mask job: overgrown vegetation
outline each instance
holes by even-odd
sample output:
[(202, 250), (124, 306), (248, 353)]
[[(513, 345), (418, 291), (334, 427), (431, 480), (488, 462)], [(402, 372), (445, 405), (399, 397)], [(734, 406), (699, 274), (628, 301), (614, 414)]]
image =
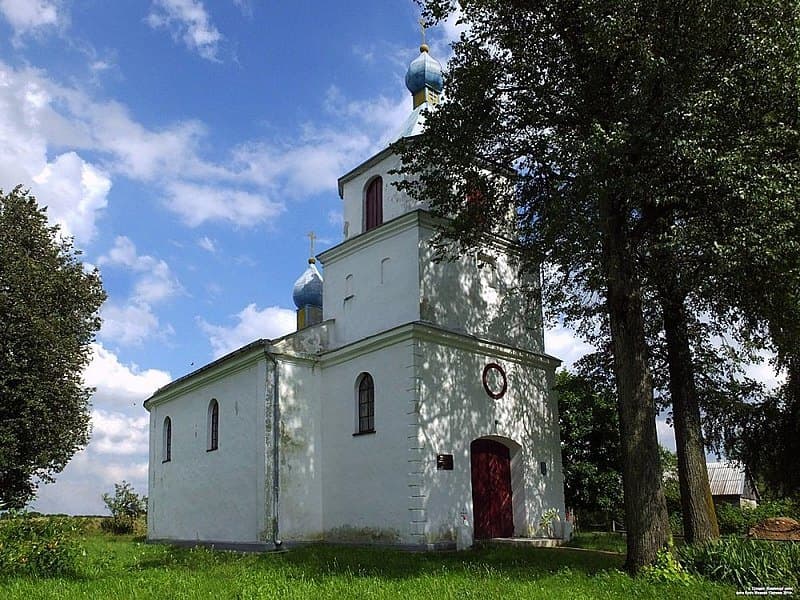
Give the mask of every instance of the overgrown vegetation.
[(119, 534), (133, 533), (137, 529), (137, 525), (146, 514), (147, 504), (147, 498), (136, 493), (131, 484), (123, 480), (120, 484), (116, 482), (114, 495), (106, 494), (102, 496), (104, 503), (111, 513), (111, 519), (106, 519), (101, 522), (101, 527), (106, 531)]
[(22, 513), (13, 513), (0, 520), (0, 575), (15, 575), (32, 576), (36, 578), (75, 575), (79, 569), (79, 561), (84, 552), (77, 536), (80, 532), (77, 521), (64, 517), (35, 517)]
[(729, 504), (720, 504), (717, 508), (717, 515), (721, 533), (726, 534), (738, 534), (743, 535), (747, 534), (750, 528), (770, 517), (790, 517), (800, 522), (800, 503), (788, 499), (763, 502), (753, 508), (736, 506)]
[(726, 537), (709, 543), (681, 547), (679, 551), (680, 559), (687, 571), (707, 578), (711, 580), (736, 586), (740, 590), (745, 590), (751, 587), (790, 587), (796, 590), (800, 589), (800, 544), (746, 539), (735, 537)]

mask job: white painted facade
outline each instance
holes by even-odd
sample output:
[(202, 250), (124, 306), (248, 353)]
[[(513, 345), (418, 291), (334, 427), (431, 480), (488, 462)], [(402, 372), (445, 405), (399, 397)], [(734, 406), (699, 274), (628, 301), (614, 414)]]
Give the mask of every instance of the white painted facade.
[[(345, 240), (318, 256), (323, 266), (323, 321), (277, 340), (258, 340), (160, 389), (144, 404), (150, 412), (150, 477), (148, 539), (250, 545), (267, 548), (275, 544), (320, 541), (394, 544), (424, 548), (454, 547), (462, 524), (473, 522), (473, 481), (470, 444), (477, 439), (494, 439), (509, 449), (514, 536), (535, 536), (543, 512), (554, 508), (565, 517), (557, 406), (551, 387), (557, 360), (544, 354), (540, 305), (528, 305), (538, 282), (522, 282), (512, 243), (488, 238), (484, 249), (451, 262), (436, 262), (429, 243), (437, 224), (421, 204), (413, 202), (392, 185), (399, 159), (387, 149), (340, 179), (339, 188), (344, 201)], [(358, 381), (365, 372), (374, 380), (374, 432), (358, 433)], [(383, 225), (364, 232), (365, 189), (377, 175), (383, 179)], [(484, 390), (483, 371), (490, 362), (501, 366), (508, 380), (505, 395), (495, 401)], [(219, 447), (208, 451), (209, 402), (219, 402)], [(171, 421), (171, 459), (163, 463), (166, 417)], [(452, 455), (453, 470), (437, 469), (438, 455)]]

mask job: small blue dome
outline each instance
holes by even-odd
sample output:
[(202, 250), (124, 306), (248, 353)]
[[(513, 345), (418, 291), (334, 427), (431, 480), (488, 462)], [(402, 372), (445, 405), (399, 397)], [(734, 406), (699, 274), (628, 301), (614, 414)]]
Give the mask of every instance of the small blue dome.
[(308, 306), (314, 306), (322, 308), (323, 304), (323, 280), (312, 259), (310, 259), (308, 268), (305, 271), (296, 281), (293, 288), (293, 301), (298, 309)]
[(420, 48), (421, 54), (409, 66), (405, 79), (406, 85), (410, 92), (414, 94), (423, 90), (428, 87), (437, 92), (441, 92), (443, 88), (442, 68), (440, 63), (428, 54), (428, 46), (423, 44)]

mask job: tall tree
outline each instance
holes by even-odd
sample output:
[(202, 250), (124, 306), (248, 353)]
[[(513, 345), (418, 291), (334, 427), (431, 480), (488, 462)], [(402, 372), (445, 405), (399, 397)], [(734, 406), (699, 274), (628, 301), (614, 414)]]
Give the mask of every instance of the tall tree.
[(100, 324), (98, 312), (105, 296), (97, 270), (87, 272), (71, 242), (60, 235), (58, 227), (48, 226), (45, 211), (27, 191), (18, 186), (8, 194), (0, 193), (0, 506), (21, 507), (33, 497), (37, 480), (53, 481), (53, 474), (61, 471), (76, 451), (89, 441), (89, 390), (82, 384), (82, 372), (90, 358), (90, 343)]
[[(424, 137), (401, 144), (405, 174), (414, 175), (405, 185), (412, 195), (429, 202), (436, 213), (453, 218), (447, 235), (467, 247), (478, 242), (481, 233), (503, 227), (510, 214), (516, 217), (517, 233), (532, 266), (544, 261), (548, 299), (571, 315), (603, 314), (611, 336), (619, 404), (628, 542), (627, 566), (633, 571), (652, 561), (668, 536), (655, 430), (651, 376), (642, 307), (647, 290), (661, 287), (662, 308), (668, 309), (674, 350), (671, 364), (691, 367), (692, 357), (681, 340), (682, 311), (715, 305), (703, 294), (691, 298), (658, 285), (658, 271), (673, 273), (679, 283), (711, 290), (722, 272), (705, 269), (688, 278), (682, 270), (685, 258), (711, 253), (734, 232), (735, 217), (765, 209), (771, 186), (762, 184), (754, 199), (742, 191), (753, 186), (753, 175), (768, 176), (776, 159), (773, 143), (786, 124), (774, 113), (758, 114), (763, 108), (773, 106), (786, 79), (782, 64), (797, 65), (789, 40), (797, 33), (795, 20), (783, 27), (788, 3), (783, 0), (698, 0), (690, 2), (627, 0), (539, 0), (527, 3), (475, 0), (460, 3), (462, 19), (467, 25), (446, 73), (447, 100), (429, 115)], [(691, 404), (686, 411), (687, 444), (694, 442), (691, 461), (684, 461), (684, 470), (699, 456), (696, 412)], [(455, 10), (454, 0), (422, 1), (432, 21)], [(738, 299), (730, 293), (718, 310), (728, 310)], [(685, 368), (675, 372), (675, 380), (695, 375)], [(497, 175), (510, 168), (516, 172), (516, 180)], [(701, 518), (705, 502), (692, 502)], [(702, 477), (695, 473), (688, 480), (694, 487)], [(698, 527), (701, 538), (710, 527)], [(700, 235), (708, 229), (720, 235)]]
[(579, 521), (610, 523), (611, 519), (619, 519), (623, 509), (620, 440), (616, 407), (616, 393), (605, 381), (580, 372), (576, 373), (563, 370), (557, 373), (555, 389), (558, 399), (565, 500), (567, 507), (574, 509)]

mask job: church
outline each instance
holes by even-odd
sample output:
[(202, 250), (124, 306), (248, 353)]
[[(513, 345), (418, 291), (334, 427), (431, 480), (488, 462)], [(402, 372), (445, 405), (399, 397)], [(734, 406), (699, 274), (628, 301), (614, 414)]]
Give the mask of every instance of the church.
[[(554, 513), (565, 519), (557, 403), (551, 388), (558, 361), (544, 352), (541, 306), (530, 301), (538, 281), (523, 281), (515, 243), (500, 236), (487, 236), (480, 249), (451, 261), (438, 261), (430, 244), (438, 225), (425, 206), (395, 188), (400, 160), (390, 145), (338, 179), (345, 223), (343, 241), (310, 259), (292, 292), (297, 309), (297, 330), (279, 339), (258, 339), (160, 388), (144, 404), (150, 415), (148, 540), (205, 544), (246, 549), (269, 549), (310, 542), (385, 544), (418, 549), (444, 549), (468, 546), (476, 539), (563, 535), (568, 528), (547, 526)], [(405, 76), (414, 107), (396, 139), (421, 134), (426, 107), (436, 104), (442, 91), (442, 69), (424, 43)]]

